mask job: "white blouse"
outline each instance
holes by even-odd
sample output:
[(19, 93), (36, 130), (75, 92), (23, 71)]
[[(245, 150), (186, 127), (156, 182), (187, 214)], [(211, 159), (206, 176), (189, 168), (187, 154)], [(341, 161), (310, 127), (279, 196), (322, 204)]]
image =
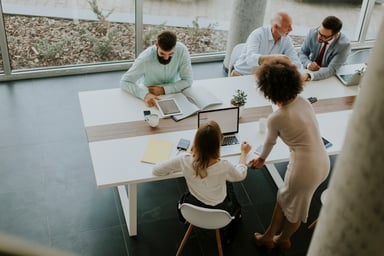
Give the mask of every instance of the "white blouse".
[(221, 159), (216, 163), (207, 168), (208, 175), (204, 178), (195, 175), (195, 172), (192, 166), (193, 160), (193, 156), (189, 153), (178, 155), (178, 156), (155, 165), (153, 169), (153, 174), (159, 176), (167, 175), (176, 172), (183, 172), (189, 190), (192, 195), (205, 204), (208, 205), (214, 206), (224, 201), (227, 194), (226, 191), (226, 181), (234, 182), (244, 180), (247, 174), (247, 166), (243, 164), (238, 164), (234, 165), (229, 161)]

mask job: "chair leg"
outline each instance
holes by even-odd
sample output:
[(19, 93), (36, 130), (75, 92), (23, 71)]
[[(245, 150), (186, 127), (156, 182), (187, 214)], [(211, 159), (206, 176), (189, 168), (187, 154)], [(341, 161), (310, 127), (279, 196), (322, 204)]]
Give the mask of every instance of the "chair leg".
[(181, 253), (185, 245), (192, 230), (193, 226), (192, 224), (189, 224), (189, 226), (187, 230), (179, 247), (177, 251), (176, 256), (182, 255), (181, 254)]
[(220, 230), (218, 229), (216, 229), (216, 239), (218, 248), (219, 256), (223, 256), (222, 244), (221, 241)]
[(308, 229), (312, 229), (316, 224), (318, 220), (318, 218), (312, 222), (308, 227)]

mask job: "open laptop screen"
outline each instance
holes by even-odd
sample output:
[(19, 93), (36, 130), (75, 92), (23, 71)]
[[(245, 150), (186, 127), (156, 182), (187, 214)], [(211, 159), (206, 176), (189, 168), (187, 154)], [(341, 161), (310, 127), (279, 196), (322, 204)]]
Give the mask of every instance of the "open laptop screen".
[(239, 127), (239, 108), (237, 107), (228, 107), (230, 108), (225, 108), (210, 110), (199, 111), (198, 114), (198, 127), (210, 120), (216, 121), (219, 125), (224, 135), (238, 133)]

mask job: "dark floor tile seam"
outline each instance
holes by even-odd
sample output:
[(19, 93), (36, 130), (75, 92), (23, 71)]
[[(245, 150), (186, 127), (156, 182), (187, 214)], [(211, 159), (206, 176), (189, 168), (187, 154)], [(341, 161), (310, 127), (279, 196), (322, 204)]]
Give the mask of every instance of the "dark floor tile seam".
[(245, 196), (246, 196), (246, 201), (248, 202), (244, 204), (243, 201), (244, 200), (241, 200), (242, 204), (242, 206), (252, 206), (254, 205), (248, 192), (244, 183), (242, 182), (240, 182), (240, 185), (243, 191)]
[(42, 145), (44, 143), (38, 142), (32, 142), (30, 143), (11, 143), (1, 144), (0, 142), (0, 150), (7, 149), (7, 148), (10, 149), (15, 148), (26, 147), (30, 146), (30, 147)]
[(39, 141), (41, 142), (13, 143), (9, 143), (2, 145), (0, 142), (0, 150), (10, 148), (10, 149), (14, 148), (23, 147), (45, 146), (46, 145), (63, 143), (64, 144), (68, 144), (73, 142), (75, 144), (79, 144), (80, 141), (83, 145), (83, 143), (88, 145), (88, 143), (86, 139), (86, 136), (84, 136), (84, 139), (79, 140), (79, 138), (73, 136), (69, 136), (71, 137), (56, 139), (58, 140), (54, 140), (43, 142)]
[[(124, 243), (124, 246), (126, 254), (128, 256), (130, 255), (129, 250), (129, 246), (127, 241), (130, 239), (131, 239), (131, 238), (128, 233), (124, 232), (124, 228), (126, 231), (127, 229), (128, 228), (121, 225), (120, 226), (120, 230), (121, 230)], [(128, 235), (128, 236), (126, 235), (127, 233)]]
[(51, 225), (49, 223), (49, 217), (47, 213), (45, 217), (46, 218), (47, 228), (49, 240), (49, 244), (48, 246), (52, 247), (54, 246), (53, 239), (54, 235), (53, 237), (52, 232)]
[(82, 139), (74, 138), (61, 138), (63, 139), (53, 141), (49, 141), (38, 143), (39, 145), (46, 146), (58, 144), (73, 145), (83, 145), (87, 146), (87, 147), (84, 148), (88, 148), (88, 143), (89, 142), (85, 139), (87, 138)]
[(124, 226), (127, 227), (127, 223), (126, 223), (124, 214), (121, 203), (120, 197), (118, 192), (118, 188), (113, 188), (112, 191), (113, 197), (114, 199), (115, 209), (117, 213), (120, 225), (120, 227), (122, 227), (123, 229)]
[[(31, 193), (38, 191), (35, 189), (29, 189), (31, 188), (26, 189), (8, 190), (4, 190), (3, 187), (0, 191), (0, 195), (12, 194), (16, 194)], [(40, 191), (43, 192), (43, 190)]]
[(76, 231), (69, 231), (71, 232), (55, 235), (57, 236), (52, 235), (52, 238), (58, 237), (62, 237), (64, 235), (69, 235), (73, 234), (76, 235), (84, 233), (93, 232), (100, 232), (105, 231), (110, 229), (119, 228), (123, 232), (122, 226), (119, 224), (115, 224), (117, 225), (103, 226), (105, 227), (94, 228), (84, 229)]

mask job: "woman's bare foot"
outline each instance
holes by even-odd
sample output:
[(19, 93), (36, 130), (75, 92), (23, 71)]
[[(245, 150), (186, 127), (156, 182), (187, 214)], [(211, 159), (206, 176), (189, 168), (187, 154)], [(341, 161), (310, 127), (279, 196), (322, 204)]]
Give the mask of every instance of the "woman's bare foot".
[(254, 232), (254, 239), (256, 243), (257, 246), (264, 246), (269, 249), (271, 249), (275, 247), (275, 245), (273, 239), (266, 239), (264, 238), (264, 234), (261, 234), (256, 232), (255, 234)]
[(291, 248), (291, 241), (288, 239), (280, 239), (280, 236), (275, 236), (274, 235), (273, 240), (274, 245), (282, 250), (287, 250)]

